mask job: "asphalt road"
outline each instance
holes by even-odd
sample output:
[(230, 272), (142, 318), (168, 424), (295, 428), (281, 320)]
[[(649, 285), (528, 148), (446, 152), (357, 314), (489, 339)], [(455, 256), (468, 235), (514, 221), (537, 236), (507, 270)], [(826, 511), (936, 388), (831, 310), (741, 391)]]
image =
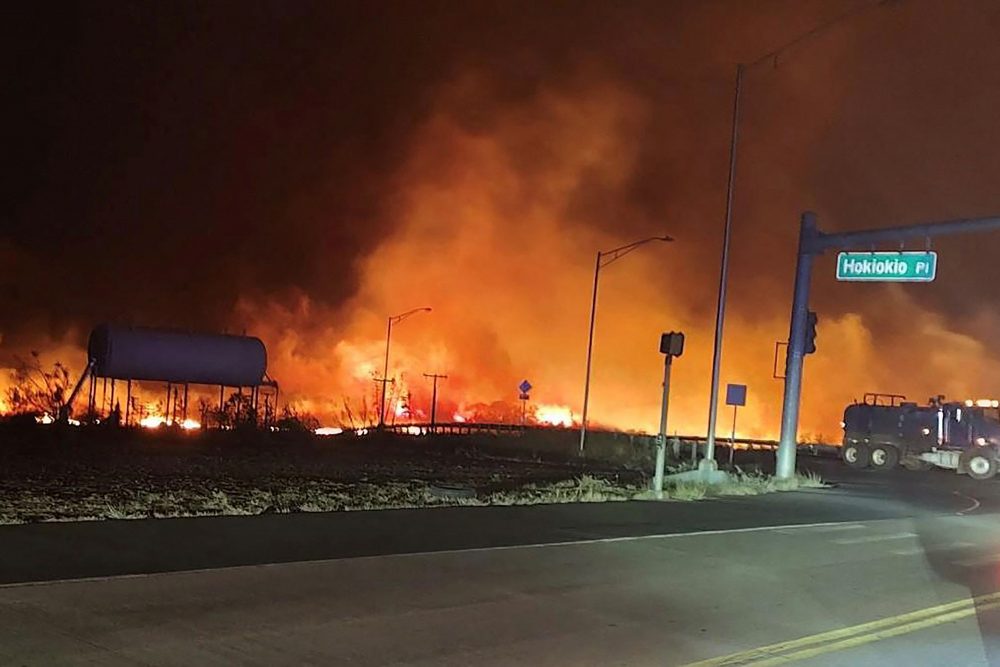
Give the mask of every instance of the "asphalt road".
[(832, 462), (812, 462), (839, 485), (833, 489), (689, 503), (624, 503), (506, 508), (466, 508), (338, 514), (29, 525), (0, 528), (0, 664), (200, 665), (397, 664), (428, 665), (683, 665), (709, 659), (707, 664), (1000, 665), (1000, 485), (978, 483), (943, 472), (888, 474), (849, 471)]

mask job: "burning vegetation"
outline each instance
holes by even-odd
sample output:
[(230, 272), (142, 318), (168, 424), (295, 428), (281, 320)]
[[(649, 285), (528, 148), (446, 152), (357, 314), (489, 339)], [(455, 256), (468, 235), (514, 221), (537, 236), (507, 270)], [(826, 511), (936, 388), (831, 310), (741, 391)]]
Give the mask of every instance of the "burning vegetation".
[[(393, 14), (333, 3), (307, 24), (243, 12), (237, 39), (212, 28), (229, 24), (226, 5), (179, 7), (185, 39), (175, 39), (168, 24), (108, 5), (74, 28), (63, 56), (20, 63), (32, 81), (51, 81), (50, 98), (25, 106), (24, 137), (10, 161), (24, 165), (0, 248), (0, 312), (0, 411), (52, 414), (85, 365), (85, 328), (105, 318), (203, 330), (249, 331), (268, 344), (268, 372), (283, 383), (281, 405), (257, 406), (257, 420), (316, 419), (316, 428), (366, 428), (377, 423), (385, 379), (386, 422), (429, 422), (433, 389), (427, 373), (448, 374), (437, 388), (438, 421), (533, 422), (568, 428), (580, 419), (594, 253), (637, 238), (670, 233), (677, 243), (643, 248), (601, 274), (589, 413), (594, 425), (649, 432), (657, 427), (662, 361), (655, 345), (662, 331), (685, 331), (688, 348), (674, 368), (669, 430), (691, 435), (705, 432), (734, 67), (841, 13), (841, 3), (687, 3), (590, 5), (568, 32), (561, 7), (529, 2), (522, 13), (481, 3), (439, 14), (399, 5)], [(782, 385), (774, 379), (773, 346), (787, 337), (796, 223), (803, 208), (815, 209), (825, 229), (847, 229), (996, 213), (1000, 148), (991, 110), (1000, 104), (1000, 51), (991, 32), (996, 3), (884, 3), (845, 29), (824, 33), (822, 48), (802, 49), (748, 73), (735, 196), (733, 251), (722, 380), (750, 386), (737, 436), (776, 436)], [(939, 282), (924, 287), (833, 285), (831, 260), (817, 262), (813, 309), (820, 313), (818, 352), (806, 362), (801, 431), (806, 438), (836, 439), (843, 406), (867, 390), (901, 392), (914, 398), (997, 394), (997, 298), (998, 264), (988, 261), (997, 239), (942, 241)], [(192, 394), (179, 415), (164, 389), (151, 383), (134, 406), (121, 403), (123, 421), (236, 426), (246, 411), (240, 397)], [(386, 316), (426, 304), (434, 310), (393, 329), (387, 379), (383, 377)], [(22, 31), (28, 55), (51, 28), (47, 20)], [(265, 36), (287, 59), (264, 57), (247, 35)], [(394, 55), (368, 59), (371, 43), (383, 43), (393, 34)], [(519, 402), (517, 385), (527, 377), (535, 387), (527, 406)], [(17, 360), (41, 352), (29, 381)], [(64, 243), (41, 246), (36, 230), (45, 228)], [(136, 105), (106, 105), (127, 87)], [(84, 155), (102, 168), (83, 170), (73, 157)], [(119, 40), (102, 39), (97, 25), (114, 27)]]

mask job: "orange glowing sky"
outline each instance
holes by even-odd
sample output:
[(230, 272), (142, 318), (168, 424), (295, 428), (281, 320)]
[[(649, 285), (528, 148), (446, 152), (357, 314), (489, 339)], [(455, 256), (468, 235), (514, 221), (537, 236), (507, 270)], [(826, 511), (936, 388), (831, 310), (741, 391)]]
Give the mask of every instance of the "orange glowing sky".
[[(132, 13), (109, 6), (79, 25), (53, 24), (48, 16), (21, 30), (29, 44), (63, 30), (78, 35), (48, 59), (24, 61), (26, 96), (18, 96), (23, 136), (11, 151), (18, 170), (8, 231), (0, 231), (0, 366), (33, 348), (79, 372), (88, 329), (100, 321), (248, 333), (263, 338), (283, 397), (331, 427), (375, 408), (388, 315), (431, 306), (394, 328), (389, 373), (417, 419), (429, 413), (431, 385), (423, 373), (441, 373), (438, 414), (517, 418), (519, 382), (531, 380), (533, 405), (552, 422), (580, 414), (595, 252), (666, 232), (677, 242), (644, 246), (601, 272), (589, 416), (596, 425), (649, 432), (657, 428), (663, 360), (657, 348), (661, 331), (685, 331), (688, 347), (673, 369), (669, 432), (705, 434), (735, 66), (849, 10), (870, 4), (873, 8), (749, 70), (745, 79), (722, 380), (750, 386), (737, 428), (740, 436), (775, 437), (780, 414), (781, 382), (772, 378), (773, 345), (786, 337), (798, 218), (804, 209), (816, 210), (822, 230), (861, 229), (1000, 213), (1000, 140), (993, 110), (1000, 106), (1000, 47), (993, 33), (1000, 11), (993, 1), (868, 3), (857, 0), (694, 1), (581, 4), (569, 17), (564, 6), (524, 2), (519, 12), (487, 5), (416, 10), (402, 3), (385, 12), (335, 3), (304, 20), (207, 6), (180, 8), (176, 26), (155, 5)], [(935, 241), (941, 259), (937, 283), (920, 286), (836, 284), (831, 256), (816, 261), (812, 307), (820, 314), (818, 353), (807, 358), (800, 434), (836, 442), (843, 406), (868, 391), (971, 398), (999, 395), (1000, 353), (998, 235)], [(728, 435), (731, 415), (722, 409), (718, 430)]]

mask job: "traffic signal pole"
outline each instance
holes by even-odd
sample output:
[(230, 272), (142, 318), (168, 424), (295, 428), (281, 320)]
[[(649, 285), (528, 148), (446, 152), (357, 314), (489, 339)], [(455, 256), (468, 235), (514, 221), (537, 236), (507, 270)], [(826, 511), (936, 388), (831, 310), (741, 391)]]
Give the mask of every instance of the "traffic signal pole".
[(794, 477), (796, 455), (798, 418), (809, 306), (809, 297), (813, 255), (808, 248), (810, 243), (818, 233), (815, 213), (806, 212), (801, 216), (799, 246), (790, 323), (790, 328), (786, 356), (786, 366), (780, 435), (776, 466), (776, 475), (780, 480)]
[(813, 258), (828, 249), (845, 249), (855, 245), (863, 247), (882, 242), (899, 242), (913, 238), (927, 238), (957, 234), (1000, 230), (1000, 217), (955, 220), (873, 230), (835, 234), (823, 234), (817, 227), (815, 213), (805, 211), (801, 218), (797, 265), (790, 321), (790, 330), (786, 358), (786, 367), (780, 436), (777, 454), (776, 478), (787, 479), (795, 475), (798, 419), (808, 323), (810, 284)]

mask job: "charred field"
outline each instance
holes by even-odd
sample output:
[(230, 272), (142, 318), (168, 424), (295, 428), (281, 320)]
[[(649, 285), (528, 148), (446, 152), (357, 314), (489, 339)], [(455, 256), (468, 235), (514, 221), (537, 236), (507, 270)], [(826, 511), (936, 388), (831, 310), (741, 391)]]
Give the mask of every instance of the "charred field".
[(0, 524), (32, 522), (381, 509), (463, 504), (480, 505), (627, 500), (643, 492), (647, 477), (640, 466), (539, 454), (539, 447), (570, 449), (576, 433), (567, 430), (503, 435), (433, 435), (417, 437), (384, 433), (322, 437), (307, 433), (221, 432), (187, 433), (164, 428), (154, 430), (105, 427), (65, 427), (0, 423)]

